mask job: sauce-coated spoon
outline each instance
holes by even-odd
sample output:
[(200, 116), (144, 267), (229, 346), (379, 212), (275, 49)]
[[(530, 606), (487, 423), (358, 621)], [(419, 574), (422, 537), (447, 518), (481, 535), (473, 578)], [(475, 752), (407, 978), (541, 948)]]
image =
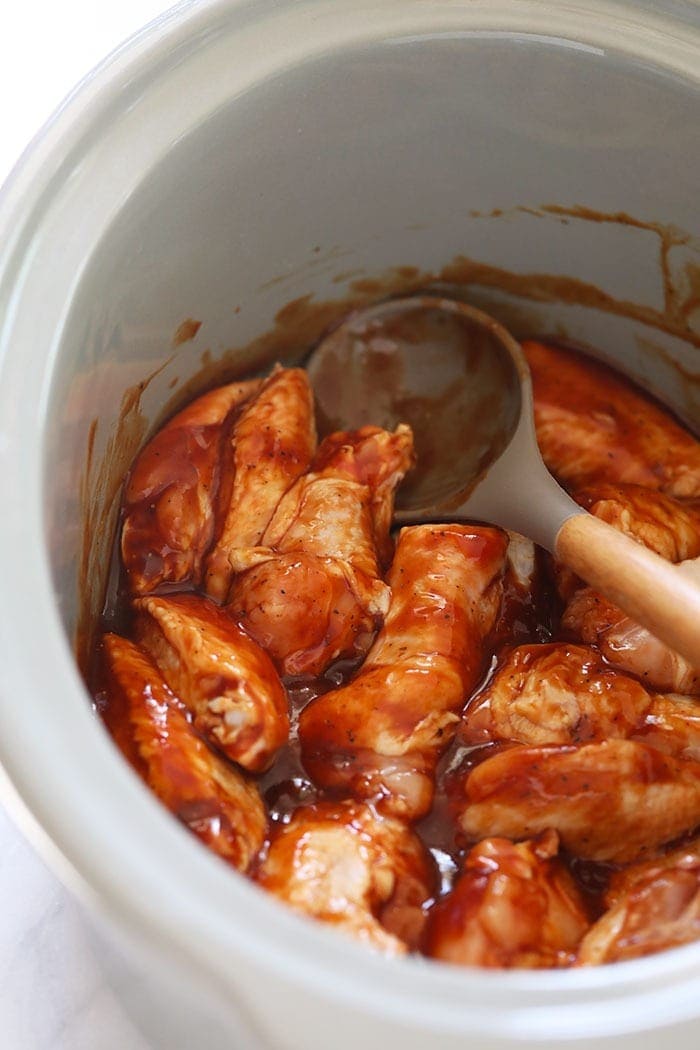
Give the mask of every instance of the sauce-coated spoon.
[(530, 373), (520, 345), (496, 320), (465, 303), (437, 297), (418, 296), (384, 302), (352, 315), (316, 347), (307, 365), (322, 421), (331, 429), (349, 429), (371, 423), (392, 429), (400, 421), (413, 426), (419, 468), (401, 490), (395, 519), (400, 523), (447, 519), (482, 520), (524, 534), (551, 552), (628, 615), (700, 668), (700, 567), (693, 559), (675, 566), (581, 508), (562, 489), (546, 469), (537, 446)]

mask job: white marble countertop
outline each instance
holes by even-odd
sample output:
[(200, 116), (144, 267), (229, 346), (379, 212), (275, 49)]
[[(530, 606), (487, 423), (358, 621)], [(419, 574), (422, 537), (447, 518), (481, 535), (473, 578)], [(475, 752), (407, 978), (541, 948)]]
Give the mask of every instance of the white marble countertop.
[(82, 908), (48, 870), (0, 808), (0, 892), (3, 902), (0, 936), (0, 1043), (5, 1050), (150, 1050), (154, 1045), (139, 1032), (109, 975), (110, 950), (100, 941)]
[[(5, 1050), (152, 1050), (155, 1044), (140, 1033), (111, 974), (112, 954), (102, 941), (84, 911), (36, 855), (4, 811), (0, 807), (0, 897), (4, 903), (0, 915), (0, 1046)], [(30, 0), (4, 7), (0, 43), (0, 97), (4, 99), (0, 151), (0, 183), (31, 138), (76, 82), (115, 46), (168, 6), (167, 0), (60, 0)]]

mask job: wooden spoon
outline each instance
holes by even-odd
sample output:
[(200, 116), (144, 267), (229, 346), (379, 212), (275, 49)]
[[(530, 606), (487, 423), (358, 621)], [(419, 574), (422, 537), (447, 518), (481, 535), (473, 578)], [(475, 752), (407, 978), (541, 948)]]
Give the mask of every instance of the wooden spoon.
[(352, 315), (314, 349), (307, 366), (316, 395), (321, 422), (329, 429), (351, 429), (370, 423), (390, 428), (403, 421), (413, 427), (419, 467), (400, 491), (396, 520), (401, 523), (446, 519), (487, 521), (527, 536), (547, 549), (634, 620), (700, 668), (700, 566), (693, 560), (673, 565), (577, 505), (550, 475), (540, 456), (535, 433), (531, 378), (521, 347), (501, 325), (485, 313), (461, 302), (426, 295), (387, 301)]

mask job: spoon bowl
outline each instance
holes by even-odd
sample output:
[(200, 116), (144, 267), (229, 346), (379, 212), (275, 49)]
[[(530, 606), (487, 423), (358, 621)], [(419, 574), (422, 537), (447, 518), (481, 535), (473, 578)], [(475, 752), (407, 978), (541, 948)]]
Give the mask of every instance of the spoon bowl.
[(462, 506), (467, 494), (512, 441), (521, 413), (521, 373), (527, 368), (519, 346), (495, 320), (465, 304), (447, 299), (424, 296), (386, 301), (349, 317), (320, 344), (307, 365), (316, 396), (321, 420), (326, 429), (343, 429), (372, 423), (392, 430), (400, 421), (412, 426), (418, 464), (398, 493), (397, 509), (422, 515), (436, 509)]

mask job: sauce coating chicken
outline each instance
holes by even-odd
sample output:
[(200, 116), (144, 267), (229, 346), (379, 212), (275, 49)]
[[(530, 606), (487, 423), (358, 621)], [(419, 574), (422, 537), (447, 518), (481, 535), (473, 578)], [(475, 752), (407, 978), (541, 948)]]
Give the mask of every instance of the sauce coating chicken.
[(284, 675), (321, 674), (334, 660), (364, 656), (388, 609), (390, 592), (380, 576), (379, 550), (387, 551), (394, 490), (413, 461), (411, 429), (400, 426), (394, 434), (369, 426), (360, 431), (334, 434), (322, 443), (308, 473), (300, 477), (281, 500), (263, 536), (261, 546), (235, 551), (229, 561), (237, 574), (230, 596), (229, 612), (269, 652)]
[(623, 613), (619, 608), (591, 588), (585, 587), (577, 591), (566, 607), (562, 619), (562, 628), (567, 634), (597, 647), (611, 665), (641, 678), (649, 686), (657, 690), (696, 695), (700, 695), (700, 671), (645, 629)]
[(316, 446), (316, 435), (312, 393), (306, 373), (301, 369), (284, 369), (278, 366), (263, 382), (256, 396), (243, 410), (232, 428), (226, 460), (228, 498), (222, 526), (205, 564), (204, 585), (207, 594), (222, 603), (227, 597), (233, 573), (230, 558), (237, 549), (252, 547), (259, 543), (280, 499), (297, 478), (307, 470)]
[(198, 398), (175, 416), (152, 438), (137, 457), (127, 479), (123, 501), (123, 523), (121, 535), (121, 555), (132, 594), (148, 594), (162, 584), (200, 583), (203, 559), (214, 538), (217, 512), (217, 499), (222, 481), (222, 451), (232, 417), (259, 389), (261, 380), (249, 380), (219, 387)]
[(591, 483), (631, 483), (662, 491), (676, 497), (700, 497), (700, 444), (656, 402), (610, 368), (575, 351), (530, 340), (521, 344), (532, 374), (537, 439), (545, 462), (551, 472), (569, 489), (579, 489)]
[[(658, 690), (693, 694), (700, 693), (700, 673), (683, 658), (627, 616), (616, 606), (563, 567), (558, 568), (558, 584), (560, 592), (568, 602), (562, 618), (562, 628), (569, 636), (597, 646), (612, 665), (642, 678), (648, 686)], [(700, 510), (694, 505), (684, 504), (659, 492), (632, 485), (595, 484), (576, 493), (576, 499), (593, 514), (673, 563), (700, 556)]]
[[(105, 623), (98, 690), (114, 738), (151, 789), (205, 844), (299, 912), (328, 923), (389, 956), (416, 950), (457, 964), (493, 967), (556, 967), (614, 961), (700, 938), (698, 841), (673, 849), (679, 838), (700, 829), (700, 699), (700, 674), (534, 546), (530, 540), (488, 526), (435, 524), (402, 529), (396, 547), (390, 534), (396, 489), (414, 461), (412, 432), (402, 424), (392, 433), (375, 426), (328, 435), (317, 449), (312, 397), (305, 371), (276, 367), (268, 377), (220, 387), (194, 401), (153, 437), (134, 463), (125, 488), (120, 548), (124, 578), (114, 616)], [(673, 562), (700, 557), (700, 445), (669, 413), (622, 377), (574, 352), (532, 341), (524, 345), (533, 373), (538, 440), (550, 469), (591, 512)]]
[(491, 741), (513, 741), (526, 744), (566, 744), (617, 737), (626, 738), (642, 726), (654, 699), (638, 681), (616, 672), (606, 664), (595, 650), (581, 646), (561, 644), (519, 646), (509, 653), (483, 692), (466, 710), (460, 735), (464, 743), (476, 745)]
[(661, 492), (631, 484), (612, 484), (598, 483), (574, 492), (574, 497), (579, 504), (596, 516), (667, 560), (674, 563), (700, 555), (700, 508), (694, 503), (682, 502)]
[(107, 689), (113, 703), (123, 705), (130, 725), (138, 758), (138, 770), (157, 797), (206, 845), (239, 870), (246, 871), (262, 846), (267, 832), (267, 815), (256, 785), (209, 748), (194, 730), (186, 715), (184, 707), (168, 688), (152, 661), (133, 643), (115, 634), (107, 634), (103, 640)]
[(508, 741), (526, 744), (573, 744), (613, 738), (631, 738), (640, 740), (676, 757), (700, 759), (700, 702), (683, 696), (649, 693), (639, 681), (615, 670), (592, 648), (561, 643), (557, 644), (519, 646), (510, 652), (482, 693), (477, 696), (464, 715), (459, 737), (464, 743), (474, 745), (497, 741)]
[(507, 541), (504, 533), (490, 528), (451, 525), (437, 526), (425, 525), (402, 529), (388, 580), (392, 591), (391, 606), (384, 625), (360, 672), (346, 687), (325, 694), (305, 708), (298, 723), (304, 765), (319, 785), (373, 800), (383, 811), (414, 820), (428, 812), (434, 793), (434, 770), (439, 756), (453, 736), (465, 698), (478, 682), (486, 657), (485, 644), (499, 610)]
[(700, 939), (700, 844), (697, 839), (671, 852), (626, 869), (614, 876), (606, 897), (609, 908), (593, 925), (582, 940), (578, 953), (578, 964), (594, 965), (636, 958)]
[(152, 657), (168, 685), (192, 713), (195, 728), (230, 758), (251, 771), (258, 772), (268, 767), (276, 751), (287, 739), (289, 724), (286, 693), (270, 659), (260, 647), (253, 641), (211, 601), (195, 595), (184, 594), (170, 597), (151, 596), (135, 600), (135, 637)]
[(425, 940), (427, 954), (442, 961), (464, 965), (505, 968), (541, 968), (571, 965), (579, 942), (589, 926), (584, 900), (571, 875), (557, 856), (558, 836), (550, 829), (531, 841), (515, 843), (503, 838), (486, 838), (470, 850), (454, 889), (431, 909)]
[(390, 563), (393, 552), (393, 544), (390, 537), (396, 490), (407, 473), (415, 464), (413, 434), (407, 425), (399, 424), (393, 433), (378, 427), (367, 425), (355, 431), (337, 431), (327, 436), (320, 445), (314, 458), (312, 470), (326, 474), (332, 472), (336, 475), (369, 486), (375, 542), (381, 563), (386, 566)]
[(492, 834), (514, 839), (528, 838), (552, 827), (558, 832), (562, 845), (579, 858), (627, 864), (700, 825), (700, 762), (676, 759), (642, 743), (617, 738), (578, 746), (552, 745), (511, 747), (480, 763), (467, 775), (462, 786), (463, 795), (459, 808), (459, 821), (463, 832), (473, 840)]
[(424, 924), (423, 907), (433, 894), (435, 873), (430, 856), (418, 837), (401, 822), (377, 814), (371, 806), (353, 802), (327, 803), (298, 808), (289, 823), (278, 828), (257, 876), (258, 882), (266, 889), (298, 911), (332, 925), (384, 954), (399, 955), (416, 946)]

